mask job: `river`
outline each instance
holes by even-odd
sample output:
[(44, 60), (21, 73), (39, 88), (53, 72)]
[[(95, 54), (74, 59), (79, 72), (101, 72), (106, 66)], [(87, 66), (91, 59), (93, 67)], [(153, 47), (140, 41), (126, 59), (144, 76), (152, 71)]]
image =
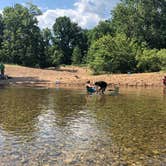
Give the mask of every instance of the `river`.
[(166, 165), (166, 94), (164, 94), (162, 88), (121, 88), (119, 96), (99, 95), (86, 95), (85, 90), (53, 89), (16, 87), (0, 87), (0, 160), (1, 166), (17, 166), (21, 165), (30, 166), (43, 165), (56, 166), (102, 166), (119, 165), (124, 166), (128, 165), (139, 166), (162, 166)]

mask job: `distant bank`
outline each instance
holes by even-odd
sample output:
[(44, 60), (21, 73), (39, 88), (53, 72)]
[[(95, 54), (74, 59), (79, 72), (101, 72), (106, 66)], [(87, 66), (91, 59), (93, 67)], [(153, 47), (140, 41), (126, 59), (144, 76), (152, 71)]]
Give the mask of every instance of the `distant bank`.
[(82, 88), (87, 80), (91, 80), (93, 82), (100, 80), (104, 80), (105, 81), (109, 84), (114, 83), (112, 84), (117, 84), (121, 86), (152, 86), (159, 87), (163, 86), (162, 81), (163, 78), (166, 74), (166, 72), (147, 73), (135, 74), (111, 74), (95, 75), (91, 75), (91, 73), (87, 68), (83, 67), (68, 66), (64, 67), (60, 67), (60, 68), (55, 70), (53, 69), (40, 69), (25, 67), (14, 65), (5, 65), (5, 74), (12, 77), (12, 79), (5, 81), (0, 80), (0, 84), (8, 84), (19, 85), (38, 86), (53, 87), (58, 85), (59, 86), (69, 86), (75, 88)]

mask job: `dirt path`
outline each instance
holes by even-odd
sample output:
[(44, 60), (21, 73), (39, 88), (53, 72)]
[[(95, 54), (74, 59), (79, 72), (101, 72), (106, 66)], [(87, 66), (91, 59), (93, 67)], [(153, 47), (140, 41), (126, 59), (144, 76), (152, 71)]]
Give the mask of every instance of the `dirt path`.
[(17, 85), (23, 84), (21, 85), (36, 86), (41, 86), (54, 87), (56, 82), (60, 83), (61, 86), (69, 86), (75, 88), (83, 87), (85, 83), (87, 80), (91, 80), (93, 82), (100, 80), (103, 80), (109, 83), (113, 83), (118, 84), (121, 86), (163, 86), (162, 84), (162, 80), (164, 76), (166, 73), (162, 72), (156, 73), (131, 74), (107, 74), (96, 76), (91, 75), (89, 70), (87, 68), (73, 67), (72, 66), (62, 67), (61, 68), (57, 70), (45, 69), (37, 69), (25, 67), (14, 65), (5, 65), (5, 74), (12, 77), (13, 78), (6, 81), (4, 81), (0, 80), (1, 85), (2, 83), (7, 83)]

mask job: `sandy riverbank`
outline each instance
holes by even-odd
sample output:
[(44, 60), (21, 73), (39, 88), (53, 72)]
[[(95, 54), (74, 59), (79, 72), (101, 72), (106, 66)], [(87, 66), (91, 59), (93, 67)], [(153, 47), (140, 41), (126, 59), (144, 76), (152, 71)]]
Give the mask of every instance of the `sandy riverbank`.
[(79, 67), (72, 66), (62, 67), (56, 70), (46, 69), (38, 69), (25, 67), (14, 65), (5, 65), (5, 74), (12, 77), (12, 79), (6, 80), (0, 80), (0, 84), (18, 85), (37, 86), (41, 86), (52, 87), (56, 86), (54, 82), (59, 82), (61, 87), (62, 86), (67, 86), (75, 88), (82, 88), (87, 80), (91, 80), (93, 82), (100, 80), (104, 80), (105, 81), (109, 84), (114, 83), (114, 84), (118, 84), (121, 86), (152, 86), (159, 87), (163, 86), (162, 81), (163, 78), (166, 74), (166, 72), (149, 73), (133, 74), (112, 74), (96, 75), (98, 76), (91, 75), (91, 73), (87, 68)]

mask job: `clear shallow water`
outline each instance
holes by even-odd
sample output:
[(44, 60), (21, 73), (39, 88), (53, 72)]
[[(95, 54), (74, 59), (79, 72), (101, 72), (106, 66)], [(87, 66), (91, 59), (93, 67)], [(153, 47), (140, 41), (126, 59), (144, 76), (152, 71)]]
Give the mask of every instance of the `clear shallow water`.
[(55, 165), (62, 166), (68, 165), (77, 166), (75, 165), (92, 166), (101, 165), (105, 166), (114, 165), (150, 165), (158, 166), (166, 165), (166, 94), (163, 94), (163, 89), (139, 89), (131, 88), (121, 89), (121, 94), (118, 96), (111, 96), (107, 95), (101, 96), (97, 95), (91, 96), (87, 96), (84, 91), (78, 91), (58, 89), (14, 88), (0, 88), (0, 160), (1, 166), (13, 166), (26, 165), (30, 166), (37, 165)]

